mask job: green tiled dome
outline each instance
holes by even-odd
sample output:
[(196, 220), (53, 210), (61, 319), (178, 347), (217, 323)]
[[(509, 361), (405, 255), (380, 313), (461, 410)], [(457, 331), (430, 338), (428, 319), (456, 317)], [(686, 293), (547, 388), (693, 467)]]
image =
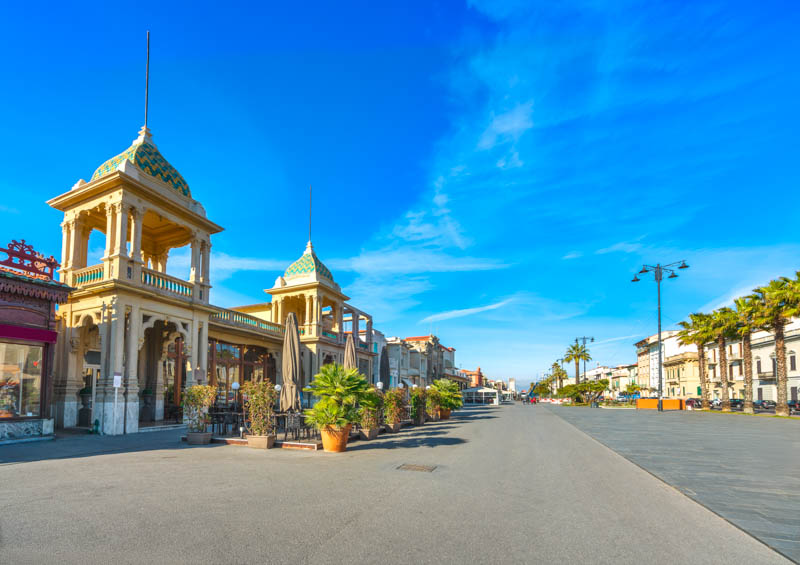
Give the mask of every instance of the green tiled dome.
[(291, 264), (285, 272), (284, 277), (286, 279), (303, 276), (315, 273), (333, 283), (334, 281), (330, 271), (316, 255), (310, 241), (303, 255), (298, 260)]
[(123, 161), (127, 160), (134, 164), (142, 171), (168, 184), (185, 196), (191, 196), (188, 184), (177, 170), (167, 162), (150, 139), (149, 131), (143, 128), (139, 137), (127, 150), (103, 163), (93, 174), (92, 181), (116, 170)]

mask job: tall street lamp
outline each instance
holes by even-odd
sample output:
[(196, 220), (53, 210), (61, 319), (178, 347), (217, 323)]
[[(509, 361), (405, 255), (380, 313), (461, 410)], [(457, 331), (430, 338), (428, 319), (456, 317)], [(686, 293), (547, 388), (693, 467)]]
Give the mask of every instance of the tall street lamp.
[(660, 286), (664, 273), (669, 273), (668, 279), (673, 279), (678, 277), (675, 269), (685, 269), (689, 267), (684, 260), (664, 265), (657, 264), (656, 266), (644, 265), (637, 275), (635, 275), (631, 282), (639, 282), (638, 274), (654, 273), (654, 277), (657, 284), (658, 318), (658, 411), (663, 411), (663, 386), (662, 363), (661, 315), (661, 295)]
[[(594, 341), (594, 337), (588, 336), (584, 336), (580, 337), (576, 337), (575, 342), (577, 344), (581, 342), (585, 350), (586, 345), (587, 341), (592, 342)], [(586, 373), (586, 360), (585, 357), (583, 361), (584, 371), (584, 378), (588, 380)], [(579, 378), (576, 374), (576, 384), (579, 384)]]

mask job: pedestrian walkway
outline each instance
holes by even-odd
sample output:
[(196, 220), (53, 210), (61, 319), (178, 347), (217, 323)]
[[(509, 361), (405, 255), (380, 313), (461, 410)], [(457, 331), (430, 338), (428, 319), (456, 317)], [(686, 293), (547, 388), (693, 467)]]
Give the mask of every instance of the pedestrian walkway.
[(255, 450), (232, 446), (186, 446), (166, 432), (116, 438), (118, 451), (103, 438), (74, 445), (76, 456), (68, 455), (70, 445), (48, 442), (59, 449), (57, 458), (47, 458), (44, 446), (16, 446), (15, 464), (0, 466), (5, 488), (0, 495), (0, 528), (5, 543), (0, 544), (0, 563), (315, 563), (515, 564), (519, 563), (776, 564), (788, 562), (782, 556), (587, 436), (547, 408), (505, 405), (460, 410), (448, 421), (430, 423), (355, 445), (343, 454), (281, 450)]
[(548, 407), (544, 408), (565, 420), (762, 541), (796, 561), (800, 561), (800, 422), (786, 419), (729, 414), (697, 412), (613, 411), (576, 407)]

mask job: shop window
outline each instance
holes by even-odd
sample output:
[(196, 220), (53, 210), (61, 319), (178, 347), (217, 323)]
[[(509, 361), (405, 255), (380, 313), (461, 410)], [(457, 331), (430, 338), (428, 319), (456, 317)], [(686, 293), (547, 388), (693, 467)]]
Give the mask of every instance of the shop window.
[(40, 417), (41, 393), (42, 346), (5, 342), (0, 342), (0, 418), (35, 417)]

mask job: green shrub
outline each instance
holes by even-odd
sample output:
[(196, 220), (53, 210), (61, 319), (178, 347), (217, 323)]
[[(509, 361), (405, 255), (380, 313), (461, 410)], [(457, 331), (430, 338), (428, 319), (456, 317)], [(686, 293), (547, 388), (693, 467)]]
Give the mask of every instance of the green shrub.
[(457, 383), (448, 379), (439, 379), (434, 381), (431, 386), (431, 390), (435, 390), (438, 395), (440, 407), (447, 410), (454, 410), (460, 408), (463, 404), (461, 395)]
[(273, 384), (269, 381), (259, 382), (250, 381), (244, 384), (242, 390), (247, 419), (252, 435), (261, 436), (270, 435), (273, 431), (274, 424), (273, 420), (274, 406), (277, 395)]
[(216, 398), (216, 391), (214, 387), (207, 385), (193, 385), (185, 389), (182, 402), (184, 414), (187, 419), (188, 430), (194, 432), (205, 432), (209, 421), (208, 412), (208, 408), (213, 405)]
[(387, 391), (383, 397), (383, 405), (384, 417), (387, 424), (392, 425), (397, 424), (405, 418), (406, 402), (405, 394), (402, 390), (394, 388)]

